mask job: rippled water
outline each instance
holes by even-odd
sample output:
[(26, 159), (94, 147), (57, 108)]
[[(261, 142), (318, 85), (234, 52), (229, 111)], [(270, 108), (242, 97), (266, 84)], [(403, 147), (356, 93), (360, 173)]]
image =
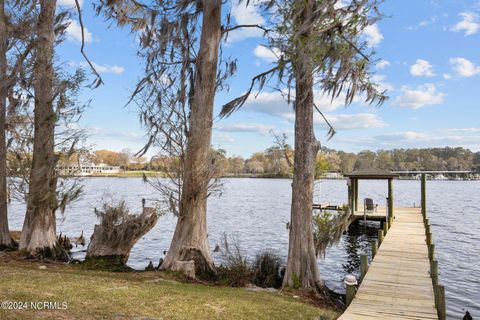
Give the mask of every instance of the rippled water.
[[(468, 309), (474, 318), (480, 318), (480, 181), (428, 181), (427, 186), (427, 203), (440, 269), (440, 282), (445, 285), (448, 317), (452, 319), (460, 319)], [(222, 197), (209, 199), (208, 216), (209, 240), (212, 248), (219, 243), (224, 232), (237, 237), (242, 248), (251, 257), (263, 249), (274, 249), (285, 259), (288, 248), (288, 233), (285, 226), (290, 214), (291, 181), (286, 179), (225, 179)], [(134, 211), (140, 211), (142, 198), (154, 198), (154, 190), (137, 178), (85, 178), (85, 194), (81, 200), (68, 209), (63, 218), (59, 218), (57, 231), (72, 236), (78, 236), (82, 230), (89, 239), (96, 221), (92, 209), (99, 206), (103, 197), (108, 194), (124, 198)], [(318, 261), (321, 274), (330, 288), (338, 292), (344, 292), (342, 281), (345, 275), (352, 272), (358, 274), (359, 264), (358, 255), (370, 252), (369, 240), (375, 237), (374, 225), (364, 234), (364, 227), (354, 228), (345, 234), (338, 245), (328, 250), (325, 258)], [(170, 216), (163, 216), (152, 231), (139, 241), (132, 251), (128, 264), (134, 268), (143, 269), (151, 260), (156, 264), (163, 255), (163, 251), (168, 249), (174, 230), (176, 218)], [(347, 195), (346, 180), (326, 180), (316, 184), (316, 202), (346, 203)], [(411, 206), (420, 204), (420, 181), (394, 181), (395, 206)], [(368, 196), (384, 206), (387, 189), (387, 181), (360, 181), (360, 199)], [(20, 230), (23, 222), (24, 206), (15, 202), (11, 207), (10, 219), (11, 229)], [(214, 259), (219, 263), (220, 257), (214, 254)], [(80, 257), (85, 253), (77, 252), (75, 256)]]

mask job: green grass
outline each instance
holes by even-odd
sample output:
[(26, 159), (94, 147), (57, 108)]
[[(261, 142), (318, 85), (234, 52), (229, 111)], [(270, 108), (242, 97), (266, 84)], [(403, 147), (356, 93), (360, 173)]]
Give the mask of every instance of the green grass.
[[(84, 270), (78, 265), (43, 264), (16, 260), (0, 262), (0, 293), (2, 301), (49, 301), (66, 302), (68, 306), (67, 310), (45, 310), (41, 311), (23, 310), (0, 310), (0, 319), (173, 319), (334, 319), (339, 315), (331, 310), (321, 309), (289, 295), (275, 292), (253, 291), (242, 288), (235, 288), (178, 282), (173, 275), (162, 272), (142, 272), (116, 273)], [(45, 265), (47, 269), (40, 269), (40, 265)], [(4, 260), (0, 254), (0, 260)]]

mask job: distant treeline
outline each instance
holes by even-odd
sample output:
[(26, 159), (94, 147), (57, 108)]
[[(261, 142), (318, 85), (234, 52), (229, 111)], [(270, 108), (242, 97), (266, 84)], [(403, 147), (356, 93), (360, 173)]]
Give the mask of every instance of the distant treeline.
[[(457, 148), (446, 147), (442, 148), (402, 149), (370, 151), (366, 150), (358, 153), (352, 153), (323, 148), (317, 157), (316, 174), (318, 176), (326, 172), (349, 172), (360, 169), (375, 168), (390, 170), (467, 170), (480, 171), (480, 152), (473, 152), (468, 149), (459, 147)], [(212, 161), (221, 175), (235, 175), (250, 174), (272, 176), (291, 176), (294, 151), (288, 146), (272, 146), (264, 151), (255, 153), (247, 159), (239, 156), (227, 156), (226, 151), (222, 149), (212, 150)], [(127, 170), (174, 171), (177, 161), (171, 157), (159, 155), (153, 157), (149, 160), (145, 158), (133, 158), (127, 151), (117, 152), (103, 150), (95, 151), (91, 158), (95, 162), (101, 162), (111, 165), (120, 166)]]

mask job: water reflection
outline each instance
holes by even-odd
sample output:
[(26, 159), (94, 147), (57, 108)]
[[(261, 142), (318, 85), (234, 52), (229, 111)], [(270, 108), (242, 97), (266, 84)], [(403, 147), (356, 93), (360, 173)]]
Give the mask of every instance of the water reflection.
[(347, 256), (346, 262), (341, 265), (346, 274), (354, 274), (358, 280), (360, 273), (360, 255), (368, 255), (371, 260), (371, 241), (378, 239), (378, 230), (380, 227), (380, 223), (369, 221), (365, 222), (358, 220), (351, 224), (344, 234), (344, 238), (343, 247)]

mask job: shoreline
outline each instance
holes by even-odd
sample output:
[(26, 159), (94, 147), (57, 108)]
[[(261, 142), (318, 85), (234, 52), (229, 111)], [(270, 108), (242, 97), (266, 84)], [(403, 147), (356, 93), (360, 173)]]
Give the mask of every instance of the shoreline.
[[(148, 177), (166, 178), (165, 173), (158, 171), (126, 171), (121, 173), (111, 174), (102, 174), (78, 175), (73, 176), (79, 178), (142, 178), (144, 174)], [(229, 175), (221, 176), (220, 179), (231, 178), (239, 179), (240, 178), (267, 179), (292, 179), (292, 175), (265, 174), (235, 174), (233, 175)], [(432, 181), (480, 181), (480, 178), (447, 178), (443, 179), (426, 179)], [(331, 177), (324, 177), (315, 180), (347, 180), (346, 178), (342, 177), (335, 178)], [(399, 177), (398, 180), (420, 181), (420, 179), (405, 177)]]

